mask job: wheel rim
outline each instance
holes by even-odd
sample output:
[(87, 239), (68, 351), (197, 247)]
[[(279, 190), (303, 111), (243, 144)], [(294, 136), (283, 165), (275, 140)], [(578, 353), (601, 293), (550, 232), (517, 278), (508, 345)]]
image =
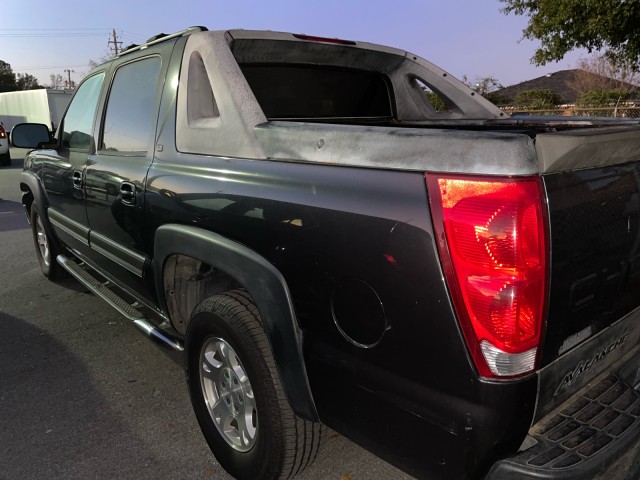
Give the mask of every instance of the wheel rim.
[(241, 452), (249, 451), (255, 443), (257, 434), (258, 424), (257, 411), (252, 387), (246, 371), (234, 349), (224, 340), (219, 338), (209, 338), (203, 345), (200, 355), (200, 378), (202, 390), (209, 414), (220, 434), (231, 447)]
[(36, 220), (36, 239), (40, 254), (42, 258), (45, 265), (50, 266), (50, 253), (48, 239), (39, 215), (37, 215)]

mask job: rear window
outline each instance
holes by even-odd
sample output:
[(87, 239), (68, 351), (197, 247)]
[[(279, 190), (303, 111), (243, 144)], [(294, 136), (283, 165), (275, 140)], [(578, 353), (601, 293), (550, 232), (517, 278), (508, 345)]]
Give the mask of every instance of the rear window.
[(389, 90), (386, 79), (383, 75), (367, 71), (321, 67), (289, 65), (245, 65), (240, 66), (266, 117), (270, 119), (317, 119), (383, 117), (390, 118), (392, 114)]

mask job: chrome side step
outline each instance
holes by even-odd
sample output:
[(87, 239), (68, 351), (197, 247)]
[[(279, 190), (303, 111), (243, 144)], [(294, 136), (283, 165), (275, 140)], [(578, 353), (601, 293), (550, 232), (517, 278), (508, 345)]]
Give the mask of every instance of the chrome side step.
[(121, 314), (133, 322), (136, 327), (152, 339), (157, 341), (163, 345), (177, 351), (183, 351), (184, 348), (181, 341), (170, 337), (152, 325), (142, 313), (117, 294), (106, 285), (109, 283), (102, 283), (79, 265), (63, 255), (57, 255), (56, 261), (76, 279), (96, 295), (104, 300)]

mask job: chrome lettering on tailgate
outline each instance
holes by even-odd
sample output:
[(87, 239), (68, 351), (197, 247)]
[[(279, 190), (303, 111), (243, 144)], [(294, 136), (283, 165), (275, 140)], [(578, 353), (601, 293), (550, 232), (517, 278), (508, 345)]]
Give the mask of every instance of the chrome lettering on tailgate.
[(558, 395), (562, 389), (571, 384), (579, 377), (590, 370), (593, 366), (608, 356), (612, 352), (624, 344), (629, 337), (629, 333), (624, 333), (624, 334), (592, 357), (586, 360), (580, 361), (574, 369), (565, 374), (562, 381), (554, 393), (554, 397)]

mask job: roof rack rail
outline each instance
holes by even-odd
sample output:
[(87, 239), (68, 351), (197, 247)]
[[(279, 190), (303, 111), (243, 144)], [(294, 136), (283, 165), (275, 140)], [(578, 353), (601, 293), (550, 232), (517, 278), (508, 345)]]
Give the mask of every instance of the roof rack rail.
[(201, 26), (193, 26), (188, 28), (172, 34), (168, 34), (161, 33), (154, 36), (149, 39), (141, 45), (132, 45), (121, 51), (116, 57), (131, 53), (135, 51), (141, 50), (158, 43), (174, 38), (199, 31), (208, 31), (207, 27)]

